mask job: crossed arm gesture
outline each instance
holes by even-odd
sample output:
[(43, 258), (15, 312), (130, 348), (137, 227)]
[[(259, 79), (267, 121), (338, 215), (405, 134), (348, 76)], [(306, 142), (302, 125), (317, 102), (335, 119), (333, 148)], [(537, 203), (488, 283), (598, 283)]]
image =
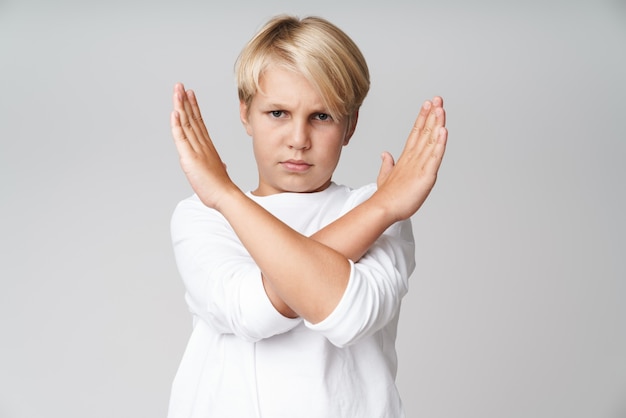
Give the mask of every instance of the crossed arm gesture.
[[(371, 198), (312, 236), (307, 238), (293, 230), (252, 201), (232, 182), (204, 124), (194, 93), (178, 83), (174, 89), (171, 123), (172, 132), (182, 168), (193, 189), (204, 204), (219, 211), (227, 220), (261, 270), (266, 291), (274, 306), (286, 316), (300, 316), (315, 324), (322, 320), (336, 307), (346, 287), (350, 272), (349, 259), (356, 262), (389, 226), (398, 221), (411, 217), (421, 206), (434, 186), (446, 146), (447, 134), (442, 98), (436, 97), (423, 105), (401, 155), (395, 164), (389, 153), (385, 153), (377, 181), (378, 189)], [(283, 255), (279, 258), (274, 256), (277, 251)]]

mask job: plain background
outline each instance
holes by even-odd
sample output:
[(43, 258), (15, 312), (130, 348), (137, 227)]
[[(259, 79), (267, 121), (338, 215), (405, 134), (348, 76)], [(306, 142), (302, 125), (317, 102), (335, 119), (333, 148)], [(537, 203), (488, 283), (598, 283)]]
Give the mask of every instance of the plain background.
[(370, 66), (373, 86), (363, 108), (356, 134), (345, 152), (334, 180), (356, 186), (375, 181), (382, 149), (398, 155), (422, 101), (436, 94), (444, 97), (448, 113), (449, 147), (434, 193), (414, 219), (419, 263), (403, 306), (398, 341), (400, 386), (408, 417), (451, 418), (626, 418), (626, 291), (624, 198), (626, 122), (626, 3), (621, 0), (499, 2), (495, 1), (381, 2), (319, 0), (304, 3), (276, 0), (262, 2), (120, 1), (4, 1), (0, 1), (0, 418), (165, 417), (171, 383), (191, 328), (169, 238), (169, 218), (176, 203), (192, 193), (179, 168), (169, 129), (172, 85), (179, 80), (197, 91), (207, 124), (234, 180), (245, 190), (255, 186), (256, 174), (249, 141), (239, 121), (232, 64), (243, 45), (268, 18), (282, 12), (326, 17), (344, 29), (361, 48)]

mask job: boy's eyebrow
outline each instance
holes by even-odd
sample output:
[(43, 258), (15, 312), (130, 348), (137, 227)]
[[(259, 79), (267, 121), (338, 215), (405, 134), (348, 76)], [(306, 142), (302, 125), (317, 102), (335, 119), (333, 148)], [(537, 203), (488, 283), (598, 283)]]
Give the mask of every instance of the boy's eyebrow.
[(264, 106), (266, 107), (282, 109), (286, 108), (287, 106), (284, 105), (279, 103), (280, 102), (273, 102), (269, 103), (266, 103)]
[(263, 108), (267, 108), (278, 109), (278, 108), (282, 109), (287, 107), (287, 106), (276, 101), (264, 100), (262, 99), (258, 101), (258, 105)]
[[(269, 103), (264, 103), (260, 104), (260, 107), (265, 108), (279, 110), (288, 110), (289, 106), (282, 104), (278, 102), (267, 102)], [(330, 110), (325, 108), (321, 103), (320, 105), (316, 105), (310, 113), (314, 114), (317, 113), (321, 113), (330, 114)]]
[[(291, 107), (284, 102), (280, 102), (276, 97), (272, 98), (265, 95), (259, 95), (257, 102), (259, 106), (263, 108), (280, 109), (288, 109)], [(326, 108), (326, 106), (321, 102), (319, 102), (314, 104), (312, 113), (326, 113), (330, 114), (330, 110)]]

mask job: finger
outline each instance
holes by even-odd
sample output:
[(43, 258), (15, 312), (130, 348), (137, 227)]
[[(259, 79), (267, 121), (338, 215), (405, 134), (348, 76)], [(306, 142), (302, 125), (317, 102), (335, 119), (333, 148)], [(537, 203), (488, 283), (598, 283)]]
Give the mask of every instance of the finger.
[(185, 106), (186, 96), (184, 86), (180, 83), (175, 85), (173, 96), (174, 109), (177, 113), (177, 119), (179, 122), (183, 135), (182, 135), (189, 143), (193, 149), (197, 151), (199, 147), (198, 141), (190, 120), (189, 114)]
[[(439, 96), (435, 96), (432, 101), (433, 102), (433, 106), (442, 108), (443, 109), (444, 107), (443, 98)], [(444, 113), (443, 126), (445, 126), (445, 111)]]
[(187, 90), (184, 95), (183, 100), (183, 105), (186, 113), (188, 126), (193, 132), (193, 136), (197, 143), (193, 145), (200, 148), (207, 147), (211, 152), (215, 150), (205, 125), (204, 124), (200, 115), (199, 109), (196, 101), (196, 110), (194, 110), (194, 106), (191, 99), (195, 99), (195, 93), (191, 90)]
[(417, 142), (416, 151), (419, 159), (423, 161), (427, 158), (427, 154), (431, 151), (428, 148), (432, 147), (437, 141), (439, 133), (439, 128), (444, 126), (445, 120), (445, 112), (443, 108), (438, 106), (433, 106), (428, 116)]
[(430, 152), (424, 164), (424, 171), (425, 173), (436, 177), (446, 150), (447, 142), (448, 132), (446, 128), (442, 126), (438, 129), (436, 142), (434, 143), (433, 147), (429, 149)]
[(195, 98), (195, 93), (191, 90), (185, 90), (183, 97), (183, 105), (188, 118), (189, 122), (192, 126), (199, 134), (202, 130), (197, 121), (202, 121), (199, 109), (196, 102), (195, 107), (192, 102)]
[(419, 143), (416, 149), (416, 160), (415, 165), (424, 169), (432, 157), (433, 149), (437, 144), (440, 133), (440, 129), (443, 128), (443, 122), (445, 119), (445, 111), (440, 107), (436, 107), (430, 114), (420, 137)]
[(432, 103), (429, 101), (425, 101), (422, 106), (413, 126), (405, 145), (403, 152), (414, 147), (419, 139), (420, 134), (423, 128), (432, 107)]
[(175, 110), (171, 112), (170, 119), (171, 129), (174, 140), (175, 145), (180, 156), (185, 153), (189, 152), (192, 148), (187, 139), (181, 125), (179, 116), (178, 112)]
[(434, 118), (432, 127), (429, 134), (427, 138), (428, 140), (428, 144), (436, 143), (439, 135), (439, 128), (444, 127), (445, 125), (445, 110), (441, 107), (436, 107), (433, 112)]
[(186, 93), (185, 92), (185, 88), (183, 84), (181, 83), (176, 83), (173, 90), (173, 105), (174, 109), (178, 111), (180, 115), (180, 113), (184, 112), (184, 110), (183, 99)]
[[(407, 145), (414, 146), (418, 141), (421, 133), (425, 126), (428, 117), (434, 109), (439, 107), (443, 108), (443, 99), (439, 96), (435, 96), (432, 101), (425, 101), (420, 110), (418, 116), (415, 121), (411, 132), (407, 141)], [(445, 116), (444, 114), (443, 125), (445, 125)]]
[(218, 153), (209, 135), (200, 113), (199, 107), (195, 98), (195, 93), (191, 90), (187, 90), (185, 93), (183, 103), (187, 116), (189, 125), (190, 125), (197, 143), (197, 147), (206, 149), (203, 151)]
[(437, 119), (437, 112), (441, 109), (437, 107), (431, 106), (421, 129), (418, 134), (417, 138), (414, 140), (414, 144), (412, 150), (414, 157), (419, 157), (423, 151), (428, 145), (435, 127)]
[(187, 97), (191, 106), (192, 114), (193, 119), (198, 127), (202, 133), (206, 138), (210, 138), (208, 131), (202, 117), (196, 96), (194, 91), (190, 90), (187, 93)]

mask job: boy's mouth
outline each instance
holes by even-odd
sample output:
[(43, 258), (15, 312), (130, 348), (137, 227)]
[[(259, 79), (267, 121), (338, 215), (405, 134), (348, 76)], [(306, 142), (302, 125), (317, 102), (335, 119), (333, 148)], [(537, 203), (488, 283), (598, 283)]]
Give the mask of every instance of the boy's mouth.
[(298, 172), (303, 172), (309, 169), (312, 165), (302, 160), (295, 160), (292, 159), (280, 162), (281, 166), (289, 171)]

